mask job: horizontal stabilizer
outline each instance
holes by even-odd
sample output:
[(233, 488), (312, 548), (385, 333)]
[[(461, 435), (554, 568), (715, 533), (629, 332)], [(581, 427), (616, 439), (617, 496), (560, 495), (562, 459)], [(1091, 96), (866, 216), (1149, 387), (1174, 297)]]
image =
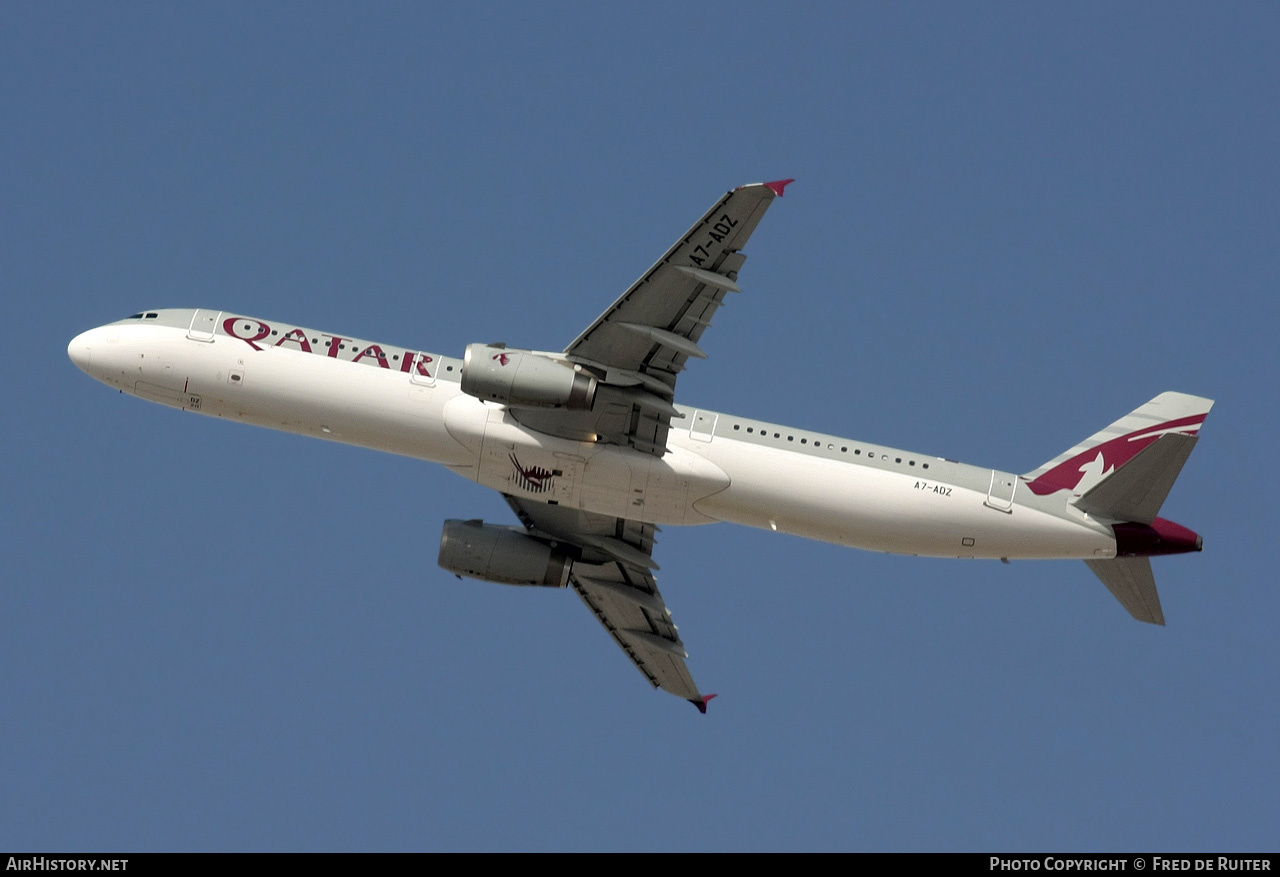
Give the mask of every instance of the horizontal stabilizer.
[(1132, 616), (1140, 621), (1164, 626), (1165, 621), (1149, 558), (1143, 557), (1128, 557), (1104, 560), (1086, 560), (1085, 562)]
[(1118, 520), (1149, 524), (1154, 520), (1197, 441), (1195, 436), (1179, 433), (1166, 433), (1073, 502), (1076, 507), (1092, 515)]

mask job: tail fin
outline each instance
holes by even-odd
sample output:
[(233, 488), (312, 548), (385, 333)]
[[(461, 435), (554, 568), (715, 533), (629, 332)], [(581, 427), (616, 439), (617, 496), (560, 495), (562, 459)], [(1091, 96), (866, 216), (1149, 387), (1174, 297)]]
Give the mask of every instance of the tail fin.
[[(1213, 400), (1175, 392), (1165, 392), (1081, 443), (1052, 459), (1024, 477), (1033, 493), (1044, 495), (1067, 489), (1077, 501), (1090, 505), (1084, 510), (1123, 520), (1138, 519), (1104, 510), (1104, 505), (1116, 502), (1115, 511), (1132, 506), (1144, 516), (1154, 500), (1153, 519), (1194, 443), (1194, 439), (1213, 405)], [(1134, 480), (1143, 478), (1164, 483), (1163, 492), (1155, 500), (1151, 495), (1138, 502), (1116, 500), (1114, 496), (1131, 493)], [(1128, 490), (1116, 485), (1107, 492), (1095, 494), (1095, 490), (1141, 457), (1142, 461), (1129, 477)], [(1193, 437), (1191, 441), (1160, 442), (1151, 454), (1143, 454), (1165, 436)]]
[(1089, 514), (1115, 521), (1116, 558), (1085, 561), (1089, 567), (1136, 620), (1164, 626), (1165, 620), (1148, 556), (1200, 550), (1202, 543), (1198, 534), (1156, 516), (1195, 444), (1200, 429), (1214, 403), (1210, 399), (1167, 391), (1024, 477), (1038, 496), (1068, 490), (1070, 503)]

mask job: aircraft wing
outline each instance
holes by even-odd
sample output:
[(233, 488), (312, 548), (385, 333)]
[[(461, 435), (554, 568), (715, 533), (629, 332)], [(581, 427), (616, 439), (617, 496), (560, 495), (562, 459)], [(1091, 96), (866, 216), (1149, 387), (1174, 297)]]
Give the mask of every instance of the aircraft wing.
[(517, 419), (530, 428), (563, 437), (626, 445), (660, 456), (664, 453), (671, 418), (681, 416), (671, 404), (677, 377), (689, 357), (706, 358), (698, 342), (727, 293), (740, 291), (736, 279), (746, 257), (741, 251), (773, 200), (782, 195), (789, 180), (743, 186), (724, 195), (703, 217), (563, 352), (567, 358), (602, 374), (604, 380), (591, 411), (524, 409), (513, 412)]
[(564, 351), (568, 355), (615, 368), (642, 371), (673, 379), (689, 356), (706, 358), (696, 344), (727, 291), (740, 291), (735, 280), (746, 257), (740, 252), (774, 198), (781, 195), (791, 180), (743, 186), (726, 194), (601, 316)]
[(503, 494), (529, 532), (581, 548), (583, 557), (575, 562), (569, 579), (574, 589), (620, 647), (651, 684), (688, 700), (705, 713), (707, 700), (716, 695), (702, 696), (686, 665), (684, 645), (657, 586), (652, 555), (657, 529), (654, 525), (552, 505)]

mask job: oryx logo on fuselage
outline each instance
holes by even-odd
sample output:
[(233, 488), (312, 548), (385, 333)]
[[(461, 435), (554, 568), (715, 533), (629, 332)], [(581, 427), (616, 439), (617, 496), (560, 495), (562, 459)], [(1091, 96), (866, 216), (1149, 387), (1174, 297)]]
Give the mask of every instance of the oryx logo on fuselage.
[(515, 481), (521, 488), (532, 493), (542, 493), (550, 490), (555, 473), (542, 467), (526, 467), (521, 464), (515, 454), (511, 453), (509, 457), (515, 469)]

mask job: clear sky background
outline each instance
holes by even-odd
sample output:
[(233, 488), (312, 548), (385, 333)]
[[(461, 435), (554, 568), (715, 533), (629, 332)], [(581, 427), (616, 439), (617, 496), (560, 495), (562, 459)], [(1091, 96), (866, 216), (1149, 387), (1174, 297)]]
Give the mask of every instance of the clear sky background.
[[(1280, 845), (1276, 445), (1280, 14), (1274, 4), (1107, 4), (253, 4), (7, 4), (0, 16), (0, 290), (6, 333), (0, 622), (0, 848), (37, 850), (1276, 850)], [(953, 561), (875, 555), (727, 525), (663, 531), (660, 579), (703, 691), (720, 692), (708, 716), (648, 686), (573, 594), (458, 581), (435, 565), (441, 525), (449, 516), (515, 522), (499, 496), (432, 465), (186, 414), (114, 393), (74, 368), (64, 349), (76, 333), (148, 307), (212, 307), (456, 355), (473, 340), (558, 350), (575, 337), (729, 187), (796, 176), (751, 240), (741, 283), (679, 384), (681, 402), (1025, 472), (1166, 389), (1219, 401), (1163, 514), (1204, 534), (1204, 554), (1155, 560), (1168, 628), (1134, 623), (1082, 563)]]

